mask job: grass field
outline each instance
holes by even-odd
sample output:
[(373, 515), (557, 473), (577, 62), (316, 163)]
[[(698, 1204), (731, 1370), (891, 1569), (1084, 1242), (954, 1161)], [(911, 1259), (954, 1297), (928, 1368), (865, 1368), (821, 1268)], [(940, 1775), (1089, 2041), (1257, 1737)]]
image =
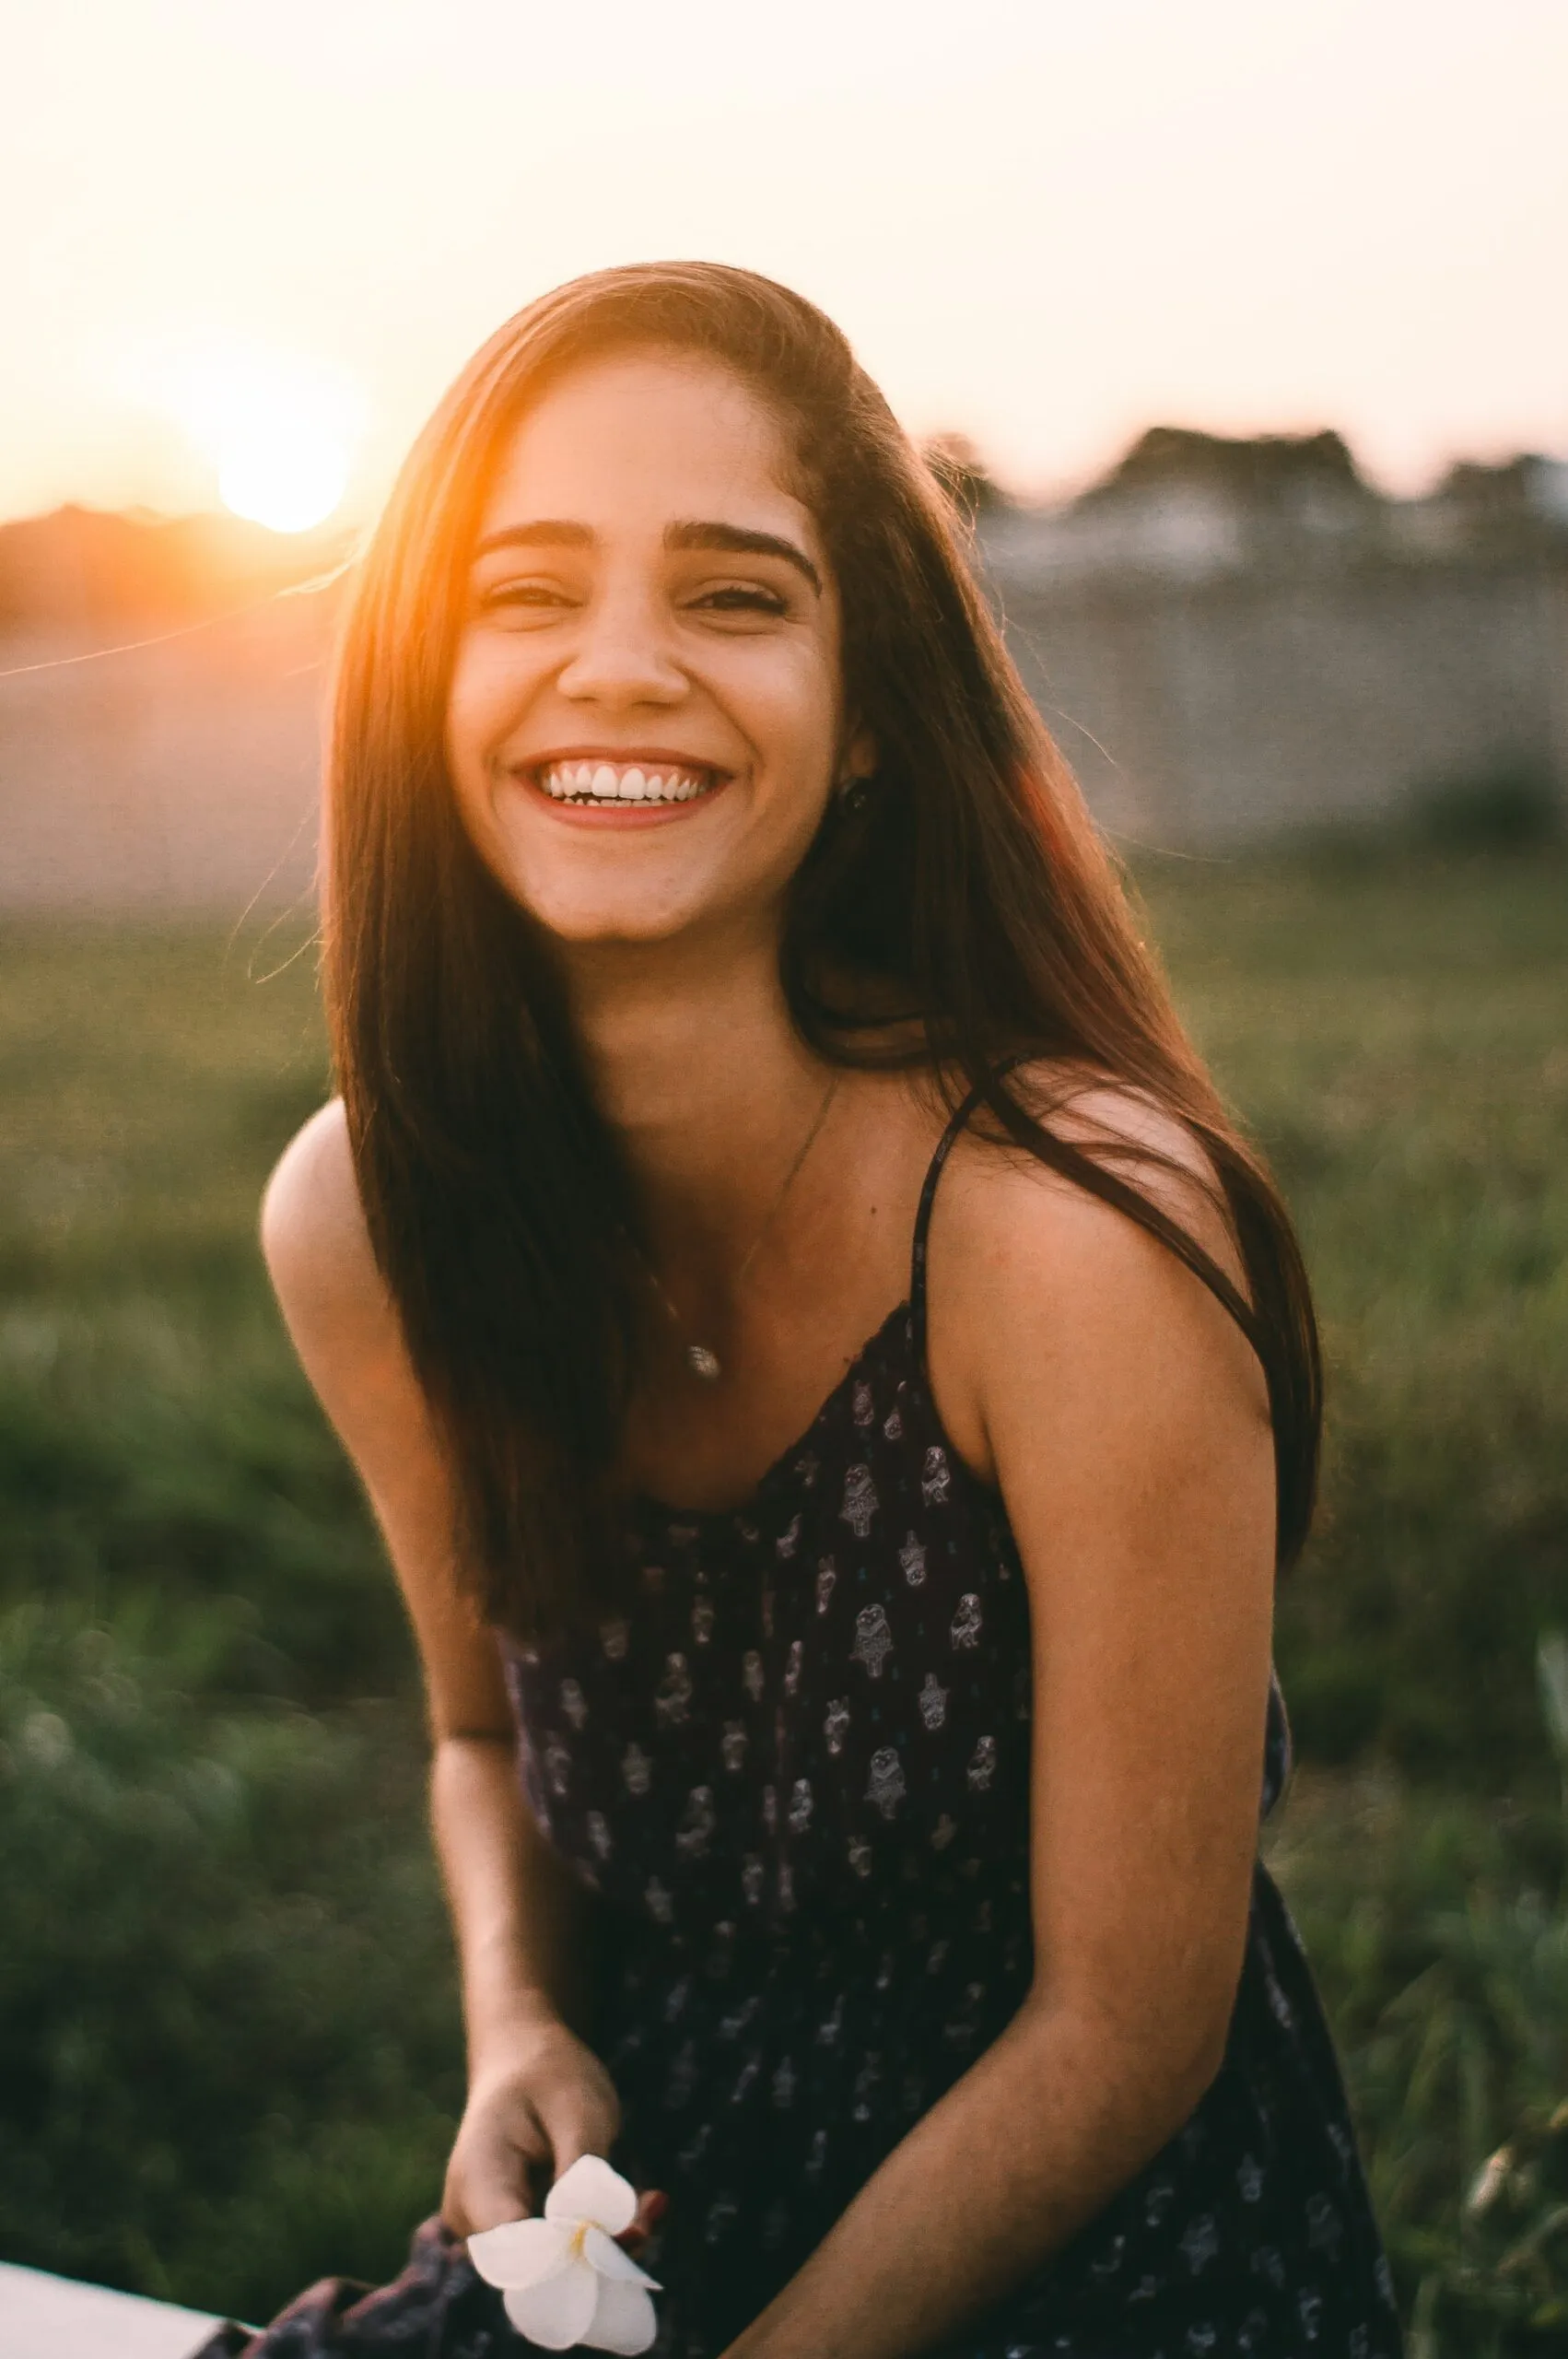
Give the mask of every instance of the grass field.
[[(324, 2270), (385, 2276), (438, 2188), (462, 2083), (448, 1945), (422, 1828), (420, 1720), (404, 1623), (355, 1493), (281, 1340), (252, 1246), (255, 1197), (272, 1156), (325, 1088), (310, 962), (290, 941), (55, 926), (0, 933), (0, 1865), (10, 1925), (0, 1953), (0, 2255), (257, 2317)], [(1141, 881), (1186, 1012), (1229, 1093), (1268, 1145), (1301, 1224), (1327, 1323), (1333, 1410), (1321, 1536), (1281, 1602), (1278, 1648), (1304, 1764), (1271, 1843), (1334, 2013), (1402, 2290), (1429, 2358), (1563, 2349), (1568, 2318), (1568, 2133), (1550, 2119), (1568, 2090), (1568, 1841), (1559, 1764), (1535, 1694), (1538, 1639), (1568, 1620), (1568, 863), (1546, 853), (1509, 860), (1159, 865)], [(1467, 2214), (1464, 2190), (1504, 2139), (1491, 2204)]]

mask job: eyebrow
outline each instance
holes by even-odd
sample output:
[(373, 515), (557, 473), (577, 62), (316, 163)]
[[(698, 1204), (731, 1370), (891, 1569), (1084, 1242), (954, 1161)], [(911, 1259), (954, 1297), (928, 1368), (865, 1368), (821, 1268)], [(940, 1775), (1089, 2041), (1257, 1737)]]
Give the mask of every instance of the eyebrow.
[(771, 556), (794, 566), (820, 596), (823, 583), (817, 569), (802, 549), (785, 537), (759, 530), (739, 527), (720, 522), (695, 521), (673, 523), (665, 529), (664, 543), (671, 551), (708, 550), (732, 554)]
[[(672, 552), (706, 550), (731, 554), (774, 557), (793, 566), (820, 597), (823, 583), (818, 569), (803, 550), (785, 536), (716, 521), (696, 520), (673, 522), (662, 534), (665, 547)], [(587, 524), (568, 520), (542, 519), (500, 529), (481, 538), (474, 548), (475, 560), (498, 549), (544, 546), (591, 547), (598, 537)]]

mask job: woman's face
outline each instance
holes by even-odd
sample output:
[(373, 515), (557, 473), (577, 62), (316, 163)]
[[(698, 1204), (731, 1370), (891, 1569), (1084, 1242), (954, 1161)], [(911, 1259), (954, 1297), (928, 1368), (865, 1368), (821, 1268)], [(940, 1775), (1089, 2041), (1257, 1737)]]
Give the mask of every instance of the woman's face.
[(514, 898), (565, 943), (656, 942), (707, 926), (778, 925), (779, 904), (838, 780), (871, 769), (870, 746), (844, 742), (837, 593), (813, 513), (788, 488), (784, 439), (773, 413), (732, 371), (699, 357), (638, 348), (580, 364), (541, 396), (503, 447), (476, 540), (448, 708), (447, 758), (464, 824), (486, 864)]

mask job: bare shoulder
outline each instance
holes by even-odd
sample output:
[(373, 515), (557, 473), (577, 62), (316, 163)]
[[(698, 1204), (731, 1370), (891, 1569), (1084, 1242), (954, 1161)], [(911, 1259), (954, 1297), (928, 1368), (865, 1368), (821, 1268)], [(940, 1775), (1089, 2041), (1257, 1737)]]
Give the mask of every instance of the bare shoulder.
[(334, 1097), (309, 1120), (287, 1145), (273, 1172), (263, 1193), (260, 1226), (263, 1251), (280, 1303), (292, 1329), (307, 1328), (356, 1314), (373, 1320), (387, 1315), (387, 1297), (372, 1251), (356, 1178), (343, 1103)]
[[(1019, 1076), (1023, 1100), (1050, 1133), (1088, 1154), (1182, 1227), (1236, 1285), (1246, 1291), (1246, 1274), (1217, 1173), (1205, 1145), (1187, 1124), (1146, 1089), (1042, 1063)], [(1094, 1265), (1120, 1268), (1170, 1254), (1125, 1214), (1024, 1151), (969, 1136), (956, 1157), (951, 1207), (955, 1231), (979, 1250), (1012, 1243), (1050, 1260), (1059, 1255), (1092, 1276)]]
[[(931, 1250), (932, 1336), (948, 1366), (932, 1371), (955, 1442), (979, 1472), (993, 1473), (1000, 1394), (1055, 1422), (1064, 1389), (1083, 1403), (1097, 1393), (1102, 1412), (1136, 1413), (1142, 1432), (1169, 1422), (1175, 1441), (1193, 1404), (1229, 1398), (1246, 1424), (1267, 1414), (1266, 1390), (1255, 1356), (1230, 1315), (1168, 1247), (1122, 1211), (1022, 1150), (966, 1135), (937, 1200)], [(1055, 1136), (1084, 1150), (1164, 1212), (1245, 1292), (1246, 1276), (1215, 1170), (1202, 1144), (1179, 1119), (1141, 1090), (1039, 1070), (1025, 1075), (1025, 1100)]]

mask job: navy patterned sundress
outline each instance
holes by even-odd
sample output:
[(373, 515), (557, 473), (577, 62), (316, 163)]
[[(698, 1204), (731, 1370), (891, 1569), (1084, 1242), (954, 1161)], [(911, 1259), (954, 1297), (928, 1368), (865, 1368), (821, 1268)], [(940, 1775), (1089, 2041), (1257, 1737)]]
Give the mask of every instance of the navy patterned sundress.
[[(715, 2359), (799, 2269), (884, 2157), (1005, 2027), (1029, 1989), (1030, 1634), (1026, 1583), (1001, 1500), (952, 1450), (934, 1409), (924, 1364), (925, 1241), (937, 1180), (968, 1108), (951, 1124), (928, 1173), (917, 1221), (910, 1291), (740, 1511), (676, 1511), (645, 1500), (633, 1513), (634, 1581), (626, 1609), (591, 1631), (507, 1655), (526, 1793), (541, 1826), (589, 1892), (602, 1972), (592, 2036), (624, 2103), (617, 2166), (671, 2201), (645, 2259), (661, 2282), (659, 2354)], [(948, 2359), (1398, 2358), (1400, 2331), (1330, 2041), (1302, 1950), (1275, 1886), (1258, 1864), (1238, 1995), (1222, 2070), (1183, 2129), (1066, 2247), (942, 2348)], [(421, 2353), (502, 2359), (525, 2349), (454, 2240), (429, 2224), (400, 2284), (336, 2315), (342, 2340), (275, 2341), (258, 2351), (392, 2351), (415, 2316), (428, 2327)], [(1277, 1685), (1269, 1701), (1261, 1811), (1271, 1809), (1288, 1772), (1289, 1735)]]

